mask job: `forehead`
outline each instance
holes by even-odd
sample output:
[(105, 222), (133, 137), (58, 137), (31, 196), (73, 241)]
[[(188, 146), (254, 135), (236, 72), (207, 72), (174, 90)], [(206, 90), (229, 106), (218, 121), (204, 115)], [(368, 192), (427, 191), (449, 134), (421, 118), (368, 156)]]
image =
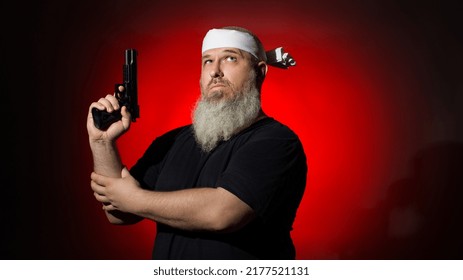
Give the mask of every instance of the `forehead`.
[(252, 55), (247, 52), (237, 48), (223, 47), (225, 48), (218, 48), (210, 49), (204, 52), (202, 55), (203, 59), (205, 57), (209, 57), (224, 54), (233, 54), (238, 55), (245, 58), (250, 58), (250, 56)]

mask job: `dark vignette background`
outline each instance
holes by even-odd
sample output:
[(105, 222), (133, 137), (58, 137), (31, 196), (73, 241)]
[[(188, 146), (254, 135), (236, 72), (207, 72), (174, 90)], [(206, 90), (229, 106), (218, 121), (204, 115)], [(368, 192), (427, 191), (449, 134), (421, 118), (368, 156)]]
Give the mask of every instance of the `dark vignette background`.
[[(105, 89), (101, 86), (91, 93), (83, 91), (94, 78), (96, 69), (84, 70), (89, 59), (83, 55), (91, 53), (94, 60), (97, 53), (85, 40), (90, 37), (97, 46), (112, 39), (117, 44), (116, 30), (121, 27), (128, 11), (141, 12), (145, 7), (158, 8), (159, 13), (152, 16), (169, 17), (161, 12), (166, 6), (171, 10), (194, 9), (194, 5), (171, 1), (167, 3), (155, 1), (48, 1), (2, 1), (2, 51), (0, 56), (2, 91), (2, 115), (3, 160), (1, 177), (2, 187), (2, 231), (1, 258), (6, 259), (137, 259), (149, 258), (150, 247), (142, 252), (134, 251), (132, 244), (136, 241), (119, 242), (127, 236), (137, 236), (137, 227), (115, 231), (109, 226), (101, 226), (106, 222), (91, 199), (89, 187), (89, 171), (90, 155), (86, 145), (85, 120), (87, 106)], [(392, 179), (385, 199), (372, 210), (360, 210), (356, 215), (369, 221), (369, 225), (352, 242), (331, 245), (330, 250), (303, 248), (302, 258), (379, 259), (457, 259), (463, 258), (462, 231), (463, 144), (462, 19), (462, 9), (448, 1), (334, 1), (317, 4), (310, 1), (266, 1), (263, 9), (270, 4), (281, 5), (283, 10), (297, 3), (301, 14), (306, 8), (309, 15), (313, 8), (329, 18), (337, 17), (363, 25), (365, 29), (391, 30), (399, 32), (416, 49), (414, 61), (423, 61), (415, 67), (418, 79), (408, 82), (419, 88), (421, 93), (402, 91), (411, 115), (415, 104), (420, 104), (424, 95), (428, 103), (439, 104), (438, 110), (433, 111), (435, 121), (417, 119), (403, 130), (410, 131), (408, 148), (392, 147), (390, 152), (403, 153), (405, 148), (412, 156), (407, 164), (410, 172), (403, 176), (398, 175)], [(394, 206), (406, 208), (409, 204), (420, 208), (426, 220), (421, 230), (409, 238), (390, 240), (387, 234), (390, 230), (379, 221), (393, 217), (390, 210)], [(418, 138), (413, 132), (417, 123), (429, 134), (446, 130), (441, 139), (429, 145), (413, 147), (413, 141)], [(111, 84), (120, 69), (115, 69), (104, 83)], [(146, 236), (141, 242), (150, 245), (152, 236)], [(395, 63), (398, 69), (402, 66), (399, 58)], [(224, 14), (228, 11), (224, 3), (221, 10)], [(397, 120), (408, 118), (406, 116), (395, 116)], [(411, 215), (410, 225), (416, 222)], [(240, 2), (232, 5), (246, 5)], [(203, 16), (207, 18), (207, 8)]]

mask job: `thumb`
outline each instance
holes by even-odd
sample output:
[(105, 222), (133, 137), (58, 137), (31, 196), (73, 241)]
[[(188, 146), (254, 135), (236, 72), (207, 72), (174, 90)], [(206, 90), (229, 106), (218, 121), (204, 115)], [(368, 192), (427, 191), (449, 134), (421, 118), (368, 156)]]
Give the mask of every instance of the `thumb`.
[(121, 177), (124, 178), (130, 176), (130, 174), (126, 166), (124, 166), (121, 171)]

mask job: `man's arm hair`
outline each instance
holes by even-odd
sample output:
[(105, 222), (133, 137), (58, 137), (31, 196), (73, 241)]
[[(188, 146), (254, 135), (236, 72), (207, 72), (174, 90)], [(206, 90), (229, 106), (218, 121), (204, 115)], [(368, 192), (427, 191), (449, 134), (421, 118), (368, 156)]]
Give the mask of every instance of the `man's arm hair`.
[[(115, 142), (104, 143), (100, 142), (98, 143), (90, 143), (90, 147), (91, 147), (94, 165), (94, 172), (106, 176), (116, 178), (121, 178), (121, 171), (123, 167), (117, 147)], [(130, 213), (126, 213), (116, 210), (110, 211), (105, 211), (107, 217), (110, 223), (122, 225), (123, 224), (133, 224), (138, 222), (143, 219), (137, 216)]]
[(92, 172), (92, 187), (98, 200), (105, 204), (104, 209), (111, 213), (114, 209), (129, 213), (180, 229), (195, 231), (229, 232), (240, 228), (249, 222), (254, 216), (254, 211), (251, 207), (229, 191), (219, 187), (202, 187), (170, 191), (154, 191), (141, 188), (139, 182), (131, 174), (124, 167), (119, 178), (109, 177)]
[(254, 213), (253, 209), (233, 194), (223, 188), (219, 187), (217, 188), (197, 188), (166, 192), (161, 192), (145, 191), (140, 207), (135, 212), (136, 214), (176, 228), (187, 230), (202, 230), (218, 232), (230, 232), (241, 228), (254, 218)]

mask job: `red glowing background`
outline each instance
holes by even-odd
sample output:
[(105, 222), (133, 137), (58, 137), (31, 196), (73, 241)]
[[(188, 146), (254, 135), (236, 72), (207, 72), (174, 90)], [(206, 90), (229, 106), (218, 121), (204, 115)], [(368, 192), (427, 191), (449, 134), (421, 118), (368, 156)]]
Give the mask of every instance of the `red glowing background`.
[[(461, 119), (461, 83), (456, 82), (454, 71), (462, 63), (461, 42), (456, 36), (451, 7), (423, 3), (420, 7), (402, 3), (365, 3), (358, 1), (323, 3), (291, 0), (287, 1), (235, 1), (231, 2), (201, 1), (167, 3), (154, 1), (106, 1), (35, 4), (37, 9), (29, 15), (34, 26), (25, 41), (33, 46), (24, 57), (33, 59), (33, 64), (24, 63), (35, 77), (35, 84), (25, 88), (27, 92), (33, 91), (33, 105), (22, 105), (37, 114), (34, 147), (21, 160), (33, 157), (36, 178), (24, 178), (27, 197), (19, 190), (14, 194), (25, 217), (35, 212), (36, 220), (12, 219), (14, 239), (22, 238), (18, 245), (8, 245), (9, 258), (98, 259), (150, 259), (155, 229), (154, 223), (147, 221), (127, 227), (109, 225), (90, 190), (89, 177), (92, 168), (85, 127), (86, 114), (90, 103), (112, 92), (115, 83), (120, 83), (124, 48), (136, 48), (139, 52), (139, 93), (140, 117), (132, 126), (130, 132), (120, 139), (119, 146), (124, 163), (130, 168), (156, 136), (190, 122), (190, 112), (199, 92), (200, 56), (201, 40), (209, 28), (236, 25), (254, 30), (268, 49), (283, 46), (297, 60), (297, 66), (287, 70), (270, 68), (263, 89), (263, 108), (266, 113), (291, 127), (303, 142), (309, 168), (306, 192), (297, 214), (292, 234), (299, 259), (418, 258), (461, 258), (461, 241), (449, 245), (461, 231), (461, 223), (455, 223), (461, 216), (461, 208), (453, 198), (462, 193), (454, 187), (463, 181), (456, 171), (461, 167), (462, 133), (458, 126)], [(31, 119), (18, 120), (14, 132), (23, 131), (19, 127)], [(439, 245), (425, 251), (420, 248), (431, 241)], [(19, 141), (17, 150), (23, 151), (26, 142)], [(445, 223), (437, 221), (450, 216)], [(429, 233), (429, 228), (442, 228)]]

